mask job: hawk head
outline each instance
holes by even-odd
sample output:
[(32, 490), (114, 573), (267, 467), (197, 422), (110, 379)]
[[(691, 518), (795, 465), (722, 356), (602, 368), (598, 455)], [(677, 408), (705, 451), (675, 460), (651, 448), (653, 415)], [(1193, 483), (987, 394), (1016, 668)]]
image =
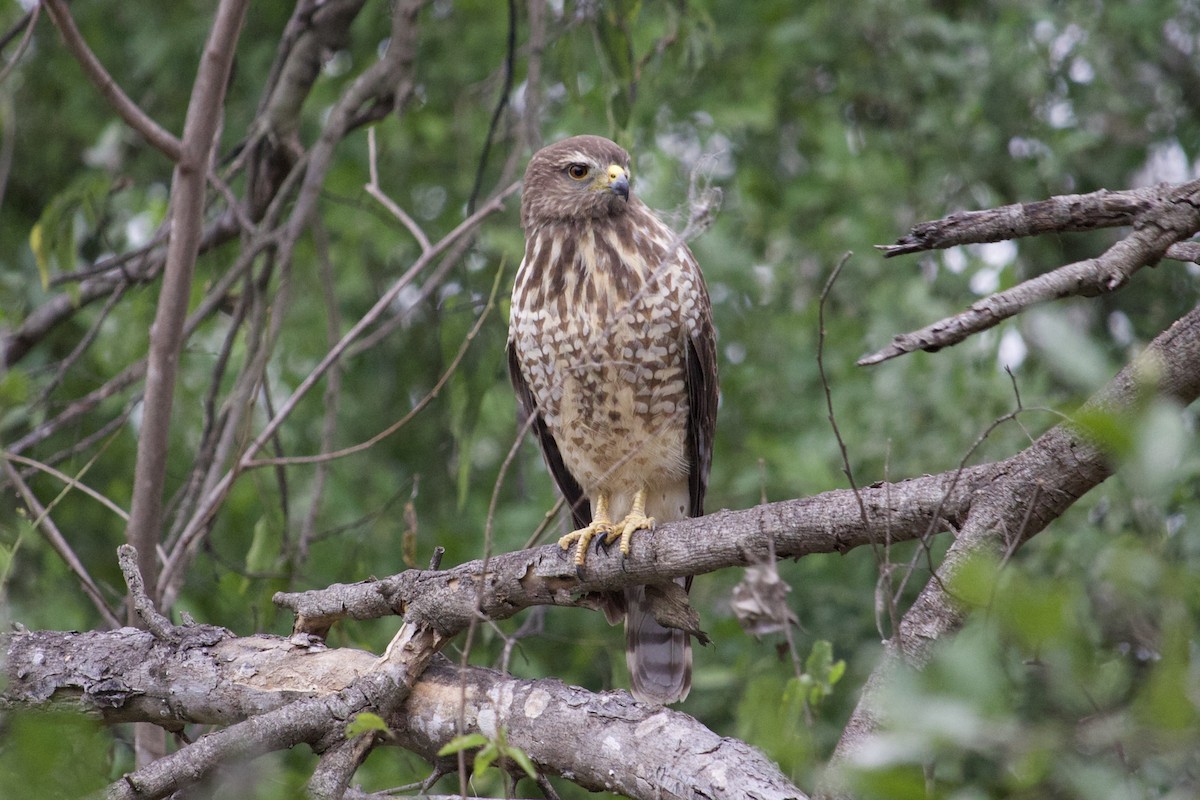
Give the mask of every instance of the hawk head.
[(583, 135), (566, 139), (543, 148), (532, 157), (525, 174), (522, 201), (522, 226), (526, 228), (551, 222), (579, 221), (609, 217), (624, 213), (630, 200), (629, 156), (619, 145), (603, 137)]

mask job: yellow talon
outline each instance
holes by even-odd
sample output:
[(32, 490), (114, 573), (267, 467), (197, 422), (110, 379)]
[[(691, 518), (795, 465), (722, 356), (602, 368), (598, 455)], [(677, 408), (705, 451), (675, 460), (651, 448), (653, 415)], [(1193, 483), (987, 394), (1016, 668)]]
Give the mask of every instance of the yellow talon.
[(607, 544), (615, 532), (615, 528), (609, 517), (608, 506), (608, 499), (606, 494), (600, 494), (597, 500), (596, 508), (592, 523), (585, 527), (567, 534), (560, 538), (558, 544), (564, 550), (568, 550), (574, 543), (576, 547), (574, 561), (577, 571), (581, 571), (585, 563), (588, 549), (593, 539), (597, 536), (603, 536)]
[(577, 572), (581, 573), (585, 564), (589, 547), (596, 537), (600, 537), (606, 546), (610, 546), (616, 541), (620, 540), (620, 551), (624, 557), (629, 554), (634, 531), (653, 529), (656, 523), (655, 519), (645, 515), (646, 499), (646, 489), (640, 489), (635, 495), (629, 514), (621, 521), (615, 524), (610, 520), (608, 495), (603, 493), (597, 497), (596, 508), (593, 520), (588, 526), (564, 535), (559, 539), (558, 544), (565, 551), (575, 546), (574, 562)]

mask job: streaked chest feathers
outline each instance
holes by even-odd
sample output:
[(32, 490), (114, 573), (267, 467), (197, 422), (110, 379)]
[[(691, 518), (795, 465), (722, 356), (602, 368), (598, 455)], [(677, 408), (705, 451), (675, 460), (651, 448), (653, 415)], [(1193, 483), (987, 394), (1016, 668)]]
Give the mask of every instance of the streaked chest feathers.
[[(524, 375), (550, 431), (559, 443), (565, 463), (587, 492), (607, 486), (617, 490), (648, 480), (653, 484), (676, 481), (687, 472), (685, 436), (688, 404), (685, 382), (688, 339), (702, 321), (694, 298), (700, 281), (698, 271), (672, 232), (647, 211), (639, 226), (622, 219), (621, 224), (557, 223), (529, 232), (525, 255), (517, 276), (510, 322)], [(672, 268), (682, 260), (684, 269)]]

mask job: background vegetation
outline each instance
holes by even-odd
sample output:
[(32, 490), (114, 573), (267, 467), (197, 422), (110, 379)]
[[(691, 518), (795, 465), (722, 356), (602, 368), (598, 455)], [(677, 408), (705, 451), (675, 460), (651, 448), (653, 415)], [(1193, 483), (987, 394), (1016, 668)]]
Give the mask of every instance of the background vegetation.
[[(722, 397), (708, 509), (740, 508), (848, 485), (817, 370), (818, 294), (839, 257), (854, 252), (827, 300), (823, 362), (857, 484), (953, 469), (995, 418), (1022, 407), (971, 455), (971, 464), (1009, 455), (1073, 410), (1157, 333), (1195, 304), (1197, 269), (1167, 261), (1112, 297), (1051, 305), (938, 354), (920, 353), (867, 370), (853, 365), (861, 354), (1036, 272), (1100, 253), (1116, 233), (1055, 236), (884, 261), (871, 247), (950, 211), (1194, 178), (1200, 139), (1200, 5), (1193, 2), (920, 2), (798, 3), (791, 0), (635, 2), (435, 0), (420, 12), (415, 93), (407, 108), (360, 128), (337, 146), (313, 223), (285, 270), (259, 272), (279, 340), (240, 438), (250, 438), (343, 333), (420, 254), (413, 236), (369, 194), (367, 126), (375, 133), (380, 186), (436, 241), (517, 174), (535, 145), (584, 131), (613, 136), (634, 154), (637, 192), (682, 229), (693, 187), (718, 186), (725, 199), (712, 229), (691, 244), (708, 278), (720, 340)], [(967, 590), (991, 602), (893, 697), (894, 733), (877, 748), (860, 787), (863, 797), (1193, 797), (1200, 782), (1200, 663), (1197, 659), (1200, 473), (1192, 410), (1150, 405), (1111, 441), (1124, 466), (998, 573), (982, 565)], [(251, 470), (238, 479), (203, 540), (170, 612), (237, 630), (287, 633), (291, 618), (271, 607), (271, 594), (424, 567), (436, 545), (451, 565), (495, 551), (523, 548), (556, 499), (532, 441), (504, 468), (517, 428), (503, 360), (508, 294), (522, 244), (515, 197), (450, 262), (424, 275), (388, 309), (387, 330), (340, 364), (334, 390), (311, 393), (284, 424), (272, 454), (303, 455), (364, 441), (406, 414), (450, 366), (480, 313), (488, 316), (447, 383), (411, 423), (372, 447), (332, 463)], [(54, 296), (79, 292), (81, 271), (149, 243), (166, 216), (171, 164), (126, 127), (88, 81), (43, 13), (25, 47), (8, 38), (0, 94), (0, 334), (13, 332)], [(748, 637), (730, 612), (733, 572), (699, 578), (691, 595), (715, 644), (696, 652), (695, 689), (682, 708), (715, 730), (761, 747), (802, 787), (813, 787), (889, 631), (888, 595), (903, 609), (946, 543), (932, 553), (896, 547), (885, 565), (868, 549), (783, 564), (801, 659), (823, 640), (848, 669), (820, 704), (804, 705), (778, 640)], [(145, 355), (159, 284), (133, 281), (116, 301), (85, 304), (0, 373), (0, 444), (10, 446)], [(213, 4), (76, 2), (70, 10), (91, 48), (135, 101), (169, 131), (180, 131)], [(90, 629), (107, 624), (6, 480), (0, 495), (0, 615), (31, 628)], [(12, 715), (0, 730), (0, 783), (37, 781), (41, 797), (99, 788), (131, 766), (128, 730), (99, 731), (77, 720)], [(212, 405), (225, 402), (250, 350), (236, 323), (237, 292), (189, 338), (180, 367), (167, 475), (168, 527), (175, 524)], [(128, 510), (141, 413), (136, 382), (45, 439), (8, 453), (52, 465)], [(623, 685), (619, 634), (594, 613), (553, 609), (517, 645), (508, 667), (521, 677), (553, 676), (594, 689)], [(113, 553), (126, 534), (122, 519), (42, 470), (12, 460), (115, 610), (125, 592)], [(219, 171), (236, 162), (291, 9), (287, 3), (253, 3), (241, 38), (217, 153)], [(312, 145), (331, 105), (379, 54), (391, 24), (389, 3), (369, 2), (325, 65), (300, 118), (299, 143)], [(298, 751), (258, 760), (214, 791), (234, 796), (294, 797), (311, 763)], [(356, 779), (371, 790), (421, 779), (429, 768), (412, 755), (376, 753)], [(381, 651), (395, 630), (390, 621), (338, 625), (330, 644)], [(202, 253), (195, 276), (194, 304), (232, 265), (237, 239)], [(470, 661), (494, 665), (521, 616), (475, 638)], [(531, 6), (540, 22), (538, 75), (530, 77)], [(7, 31), (29, 8), (9, 2), (0, 16)], [(477, 793), (500, 792), (496, 777), (476, 779)], [(328, 407), (337, 431), (322, 440)]]

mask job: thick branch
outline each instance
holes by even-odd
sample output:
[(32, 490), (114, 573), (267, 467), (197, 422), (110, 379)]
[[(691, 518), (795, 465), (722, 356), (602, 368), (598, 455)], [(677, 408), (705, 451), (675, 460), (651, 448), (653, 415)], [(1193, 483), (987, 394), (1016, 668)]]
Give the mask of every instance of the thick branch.
[[(127, 628), (107, 633), (26, 632), (6, 637), (9, 683), (3, 699), (11, 705), (78, 709), (111, 723), (138, 720), (178, 726), (186, 722), (236, 725), (205, 737), (139, 774), (138, 779), (114, 784), (110, 797), (159, 797), (181, 773), (181, 760), (202, 766), (243, 759), (303, 742), (320, 744), (338, 736), (353, 714), (371, 707), (370, 693), (396, 691), (382, 682), (367, 680), (380, 659), (363, 651), (304, 647), (274, 636), (235, 637), (224, 629), (197, 626), (180, 629), (186, 638), (178, 648), (160, 642), (147, 632)], [(493, 735), (503, 727), (510, 743), (524, 750), (540, 768), (565, 776), (587, 789), (615, 791), (632, 798), (737, 796), (753, 798), (803, 798), (764, 755), (737, 740), (719, 737), (686, 714), (639, 704), (623, 692), (592, 693), (551, 679), (522, 681), (485, 668), (461, 669), (436, 656), (401, 708), (388, 717), (398, 744), (434, 762), (437, 750), (459, 733), (455, 727), (466, 688), (464, 714), (468, 730)]]
[[(1070, 264), (1028, 280), (1010, 289), (982, 299), (960, 314), (939, 321), (914, 332), (897, 335), (890, 345), (859, 360), (859, 365), (872, 365), (917, 350), (933, 351), (958, 343), (973, 334), (989, 328), (1037, 303), (1073, 296), (1094, 296), (1118, 290), (1140, 268), (1157, 263), (1173, 245), (1195, 234), (1200, 228), (1200, 181), (1161, 191), (1161, 198), (1139, 214), (1131, 232), (1098, 258)], [(990, 212), (977, 212), (983, 215), (995, 214), (989, 226), (964, 225), (965, 232), (1007, 238), (999, 235), (1010, 224), (1003, 208)], [(1076, 230), (1081, 217), (1071, 214), (1062, 219), (1048, 215), (1066, 225), (1061, 230)], [(917, 245), (898, 246), (894, 253), (923, 249)], [(949, 224), (947, 229), (962, 234), (957, 225)], [(1097, 225), (1111, 218), (1099, 215)], [(960, 219), (965, 215), (956, 215), (951, 220)], [(1059, 228), (1042, 227), (1041, 231)]]

